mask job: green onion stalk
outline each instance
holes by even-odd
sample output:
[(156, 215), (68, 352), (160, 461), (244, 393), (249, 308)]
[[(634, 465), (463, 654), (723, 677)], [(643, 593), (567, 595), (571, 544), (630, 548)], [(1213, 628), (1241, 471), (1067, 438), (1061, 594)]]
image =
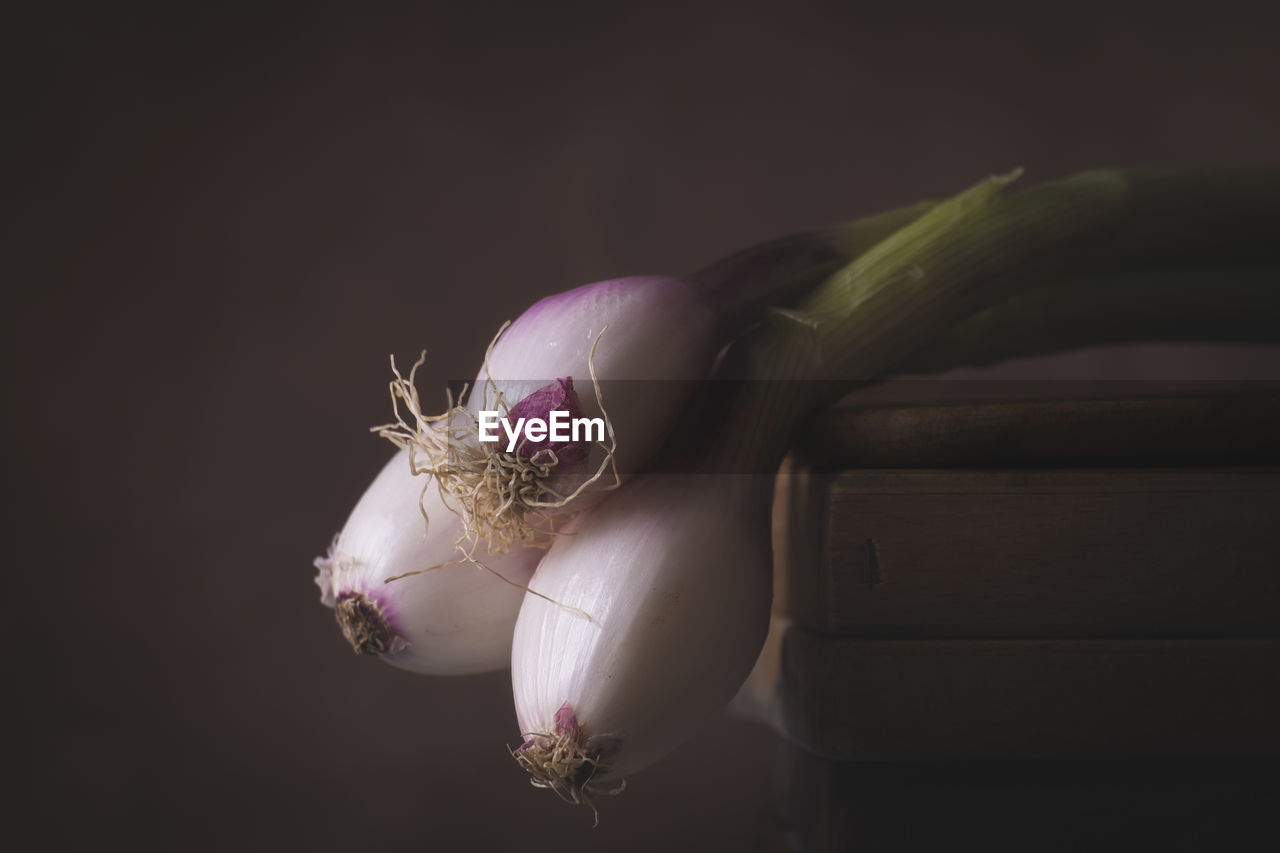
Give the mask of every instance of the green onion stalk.
[(1243, 266), (1211, 268), (1159, 268), (1068, 278), (1035, 285), (962, 321), (939, 339), (892, 368), (892, 374), (935, 374), (959, 367), (985, 367), (1017, 358), (1048, 355), (1081, 348), (1151, 342), (1220, 343), (1280, 345), (1280, 266)]
[[(1275, 268), (1280, 268), (1280, 170), (1245, 168), (1139, 168), (1087, 172), (1006, 196), (1001, 193), (1020, 173), (992, 178), (936, 206), (835, 273), (795, 309), (772, 311), (759, 329), (737, 342), (720, 376), (745, 381), (724, 415), (733, 423), (763, 423), (767, 428), (734, 432), (738, 439), (721, 453), (751, 461), (753, 470), (776, 469), (798, 423), (854, 386), (909, 365), (913, 355), (932, 369), (1086, 345), (1164, 338), (1274, 340), (1275, 330), (1247, 313), (1250, 305), (1276, 316)], [(1063, 321), (1058, 333), (1030, 339), (1020, 334), (1015, 321), (1049, 309)], [(1177, 270), (1162, 278), (1155, 270)]]

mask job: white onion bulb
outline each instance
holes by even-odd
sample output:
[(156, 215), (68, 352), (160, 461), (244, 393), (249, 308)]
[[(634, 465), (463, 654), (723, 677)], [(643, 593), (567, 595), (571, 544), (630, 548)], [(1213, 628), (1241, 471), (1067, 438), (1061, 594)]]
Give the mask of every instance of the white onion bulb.
[(650, 475), (638, 478), (578, 519), (569, 533), (558, 538), (536, 572), (530, 587), (545, 598), (526, 596), (517, 621), (512, 653), (512, 678), (517, 717), (525, 741), (515, 754), (538, 786), (551, 788), (570, 802), (590, 802), (592, 793), (610, 792), (624, 776), (646, 767), (693, 734), (730, 700), (754, 664), (768, 626), (771, 586), (767, 516), (743, 510), (735, 491), (736, 476)]
[[(407, 451), (401, 450), (387, 463), (356, 505), (328, 555), (316, 561), (322, 602), (335, 609), (340, 628), (358, 653), (375, 654), (395, 666), (425, 674), (451, 675), (498, 670), (508, 666), (513, 625), (527, 584), (544, 550), (517, 545), (504, 555), (476, 555), (492, 572), (467, 560), (455, 544), (463, 530), (458, 516), (445, 505), (434, 482), (411, 472)], [(386, 579), (411, 572), (423, 572), (387, 583)]]
[[(407, 380), (398, 373), (392, 385), (397, 421), (380, 429), (380, 435), (415, 452), (415, 464), (435, 477), (459, 511), (470, 541), (491, 553), (503, 553), (515, 543), (535, 544), (555, 528), (555, 519), (582, 510), (646, 462), (667, 437), (696, 383), (708, 376), (726, 332), (717, 301), (705, 287), (670, 277), (639, 276), (585, 285), (538, 301), (502, 332), (490, 348), (466, 404), (434, 417), (422, 414), (411, 372)], [(515, 421), (515, 412), (530, 420), (549, 424), (552, 411), (562, 411), (573, 419), (598, 420), (599, 430), (567, 442), (536, 439), (515, 422), (508, 425), (521, 443), (491, 442), (480, 441), (481, 412), (492, 412)], [(611, 393), (599, 383), (613, 383)]]

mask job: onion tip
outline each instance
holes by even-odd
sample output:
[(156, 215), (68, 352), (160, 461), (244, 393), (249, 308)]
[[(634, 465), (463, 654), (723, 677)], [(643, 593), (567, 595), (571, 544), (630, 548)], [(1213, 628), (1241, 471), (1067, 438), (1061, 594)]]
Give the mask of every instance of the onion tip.
[[(550, 789), (564, 801), (573, 805), (585, 804), (591, 809), (594, 819), (593, 827), (598, 825), (599, 813), (592, 796), (620, 794), (627, 786), (624, 778), (610, 788), (592, 783), (597, 774), (607, 772), (608, 765), (604, 758), (604, 745), (594, 738), (588, 739), (586, 729), (580, 724), (572, 707), (566, 701), (554, 716), (554, 732), (527, 733), (523, 744), (510, 752), (518, 765), (530, 773), (533, 787)], [(614, 739), (607, 739), (608, 746), (616, 746)]]
[(335, 608), (335, 618), (345, 639), (349, 642), (356, 654), (369, 655), (383, 654), (390, 651), (398, 638), (394, 635), (380, 606), (363, 593), (350, 592), (338, 598)]

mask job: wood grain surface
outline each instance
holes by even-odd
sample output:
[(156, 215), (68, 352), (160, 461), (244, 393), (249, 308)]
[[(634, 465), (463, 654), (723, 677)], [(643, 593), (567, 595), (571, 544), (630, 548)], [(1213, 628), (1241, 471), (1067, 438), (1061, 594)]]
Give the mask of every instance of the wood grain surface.
[(786, 531), (777, 551), (780, 574), (785, 577), (787, 614), (797, 623), (817, 630), (871, 637), (1191, 637), (1276, 636), (1280, 628), (1280, 468), (1252, 468), (988, 470), (851, 470), (829, 475), (791, 469), (780, 486), (791, 509), (785, 516)]
[(1280, 756), (1280, 729), (1274, 725), (1280, 702), (1280, 640), (869, 640), (829, 637), (792, 627), (782, 640), (783, 716), (793, 738), (811, 752), (831, 759), (877, 761), (1184, 756), (1191, 757)]

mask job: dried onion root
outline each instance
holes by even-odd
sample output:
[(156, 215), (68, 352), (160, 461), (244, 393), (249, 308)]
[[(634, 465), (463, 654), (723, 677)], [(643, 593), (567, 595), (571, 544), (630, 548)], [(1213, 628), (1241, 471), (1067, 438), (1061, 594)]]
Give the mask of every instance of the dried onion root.
[(615, 785), (608, 787), (593, 783), (597, 774), (608, 770), (608, 765), (602, 757), (603, 749), (589, 745), (585, 730), (580, 726), (571, 707), (565, 702), (555, 716), (555, 731), (547, 733), (540, 732), (523, 734), (524, 741), (517, 749), (509, 750), (519, 766), (531, 774), (530, 782), (533, 787), (551, 790), (564, 801), (573, 805), (586, 804), (594, 815), (594, 825), (598, 825), (599, 815), (592, 796), (616, 796), (626, 789), (626, 779), (620, 779)]
[[(602, 489), (616, 489), (622, 481), (615, 462), (617, 440), (594, 366), (596, 349), (605, 330), (601, 330), (592, 346), (587, 363), (594, 393), (603, 418), (607, 440), (593, 443), (604, 455), (594, 472), (563, 493), (554, 486), (574, 473), (552, 448), (542, 448), (526, 457), (524, 440), (511, 453), (498, 445), (478, 441), (479, 423), (474, 412), (463, 405), (454, 405), (451, 395), (445, 412), (432, 416), (424, 415), (415, 382), (416, 370), (425, 362), (425, 350), (414, 364), (407, 379), (399, 372), (392, 355), (391, 366), (394, 377), (389, 386), (396, 422), (374, 427), (372, 431), (409, 453), (410, 466), (415, 475), (428, 475), (438, 483), (445, 501), (464, 522), (458, 545), (473, 562), (478, 549), (491, 554), (506, 554), (514, 544), (547, 548), (557, 530), (555, 513), (608, 476)], [(488, 386), (504, 416), (513, 408), (491, 378)], [(494, 345), (509, 324), (505, 324), (486, 350), (486, 371)]]

